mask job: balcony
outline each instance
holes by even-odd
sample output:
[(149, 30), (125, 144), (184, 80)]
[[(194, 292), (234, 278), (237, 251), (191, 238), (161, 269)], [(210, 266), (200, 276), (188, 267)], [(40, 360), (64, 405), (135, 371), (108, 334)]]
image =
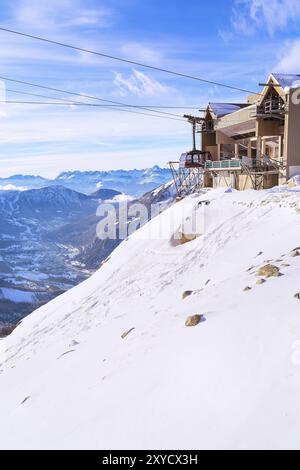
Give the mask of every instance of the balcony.
[(210, 132), (214, 132), (214, 122), (211, 120), (207, 121), (204, 121), (202, 124), (201, 128), (201, 132), (207, 133)]
[(279, 118), (285, 115), (285, 105), (282, 99), (278, 96), (276, 97), (271, 97), (265, 100), (262, 105), (257, 108), (257, 117), (264, 117), (262, 118), (275, 117)]
[(214, 169), (218, 170), (235, 169), (241, 169), (241, 161), (239, 160), (221, 160), (219, 161), (207, 161), (205, 164), (205, 169), (214, 170)]

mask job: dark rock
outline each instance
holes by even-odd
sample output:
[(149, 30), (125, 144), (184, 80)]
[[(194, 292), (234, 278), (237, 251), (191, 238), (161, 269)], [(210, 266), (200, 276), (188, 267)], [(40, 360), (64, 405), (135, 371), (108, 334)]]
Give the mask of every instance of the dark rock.
[(193, 293), (193, 291), (189, 290), (183, 292), (182, 297), (183, 300), (188, 297), (192, 295)]
[(280, 272), (279, 268), (274, 265), (268, 264), (259, 269), (258, 271), (258, 275), (264, 277), (268, 278), (271, 277), (276, 277), (280, 276)]
[(132, 328), (124, 332), (121, 336), (122, 339), (124, 339), (136, 328)]
[(190, 316), (186, 319), (185, 326), (189, 327), (193, 327), (198, 325), (198, 324), (204, 320), (204, 316), (202, 315), (196, 314), (191, 316)]

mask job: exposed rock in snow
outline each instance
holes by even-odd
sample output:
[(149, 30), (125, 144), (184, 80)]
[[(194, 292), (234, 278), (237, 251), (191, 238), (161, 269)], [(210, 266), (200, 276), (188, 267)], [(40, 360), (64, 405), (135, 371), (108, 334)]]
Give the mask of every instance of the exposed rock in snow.
[(170, 239), (172, 245), (175, 246), (182, 245), (190, 242), (194, 240), (197, 236), (196, 234), (190, 233), (185, 233), (181, 230), (178, 230), (173, 236), (172, 234), (171, 241)]
[(258, 275), (264, 277), (268, 278), (271, 277), (277, 277), (280, 275), (280, 271), (279, 268), (274, 265), (268, 264), (259, 269), (258, 271)]
[(187, 290), (188, 291), (184, 291), (182, 295), (182, 298), (183, 300), (188, 297), (192, 295), (193, 293), (193, 291)]
[(124, 339), (136, 328), (130, 328), (130, 329), (124, 332), (121, 336), (122, 339)]
[(30, 396), (27, 396), (22, 400), (21, 405), (25, 403), (26, 401), (30, 399)]
[(185, 326), (189, 327), (193, 327), (198, 325), (204, 319), (203, 315), (196, 314), (188, 317), (187, 318), (185, 322)]

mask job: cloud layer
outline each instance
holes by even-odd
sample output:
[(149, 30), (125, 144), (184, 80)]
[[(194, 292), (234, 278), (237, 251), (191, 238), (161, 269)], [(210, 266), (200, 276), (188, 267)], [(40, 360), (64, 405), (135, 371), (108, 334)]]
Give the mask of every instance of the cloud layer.
[(297, 22), (300, 18), (300, 4), (299, 0), (236, 0), (231, 20), (235, 31), (241, 32), (246, 35), (251, 35), (258, 30), (265, 30), (272, 36), (279, 30), (284, 30), (287, 26), (291, 26), (290, 22)]
[[(40, 0), (1, 0), (0, 26), (22, 31), (136, 61), (256, 91), (258, 83), (264, 80), (270, 71), (298, 72), (300, 41), (296, 36), (300, 18), (300, 0), (290, 0), (216, 0), (213, 4), (191, 0), (192, 9), (180, 0), (141, 2), (128, 0), (52, 0), (47, 2)], [(175, 159), (191, 146), (190, 127), (185, 123), (100, 108), (26, 105), (0, 105), (0, 167), (2, 173), (32, 171), (53, 175), (71, 166), (75, 168), (128, 167), (132, 164), (142, 167), (147, 164), (164, 163), (170, 158)], [(195, 113), (209, 101), (246, 101), (246, 94), (197, 81), (189, 80), (139, 67), (133, 68), (128, 64), (0, 32), (0, 47), (1, 75), (107, 99), (137, 105), (195, 106), (195, 110), (185, 109), (170, 110), (176, 114)], [(43, 94), (56, 98), (74, 98), (67, 95), (6, 82), (7, 88)], [(6, 97), (11, 100), (30, 98), (8, 92)], [(223, 40), (216, 34), (221, 28)], [(205, 14), (209, 21), (204, 21)]]
[(147, 74), (137, 70), (133, 70), (131, 74), (127, 78), (121, 73), (115, 72), (115, 78), (114, 83), (116, 86), (120, 95), (125, 96), (129, 93), (140, 97), (145, 96), (156, 96), (167, 92), (169, 88), (162, 84), (158, 81), (149, 77)]

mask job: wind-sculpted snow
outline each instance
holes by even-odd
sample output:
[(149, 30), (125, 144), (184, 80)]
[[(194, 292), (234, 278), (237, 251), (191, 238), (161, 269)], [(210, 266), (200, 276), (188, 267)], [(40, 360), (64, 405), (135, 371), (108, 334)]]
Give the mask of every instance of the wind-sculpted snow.
[[(219, 189), (192, 196), (176, 203), (121, 243), (97, 272), (88, 280), (42, 307), (26, 318), (10, 336), (0, 342), (0, 417), (0, 448), (94, 448), (103, 449), (148, 448), (208, 449), (223, 448), (299, 448), (300, 420), (300, 304), (295, 295), (299, 292), (300, 256), (295, 255), (300, 244), (300, 194), (288, 190), (229, 192)], [(176, 244), (171, 242), (175, 233), (186, 233), (194, 216), (201, 221), (188, 243)], [(267, 264), (278, 266), (280, 274), (259, 284), (258, 269)], [(187, 317), (200, 318), (193, 327), (185, 327)]]

